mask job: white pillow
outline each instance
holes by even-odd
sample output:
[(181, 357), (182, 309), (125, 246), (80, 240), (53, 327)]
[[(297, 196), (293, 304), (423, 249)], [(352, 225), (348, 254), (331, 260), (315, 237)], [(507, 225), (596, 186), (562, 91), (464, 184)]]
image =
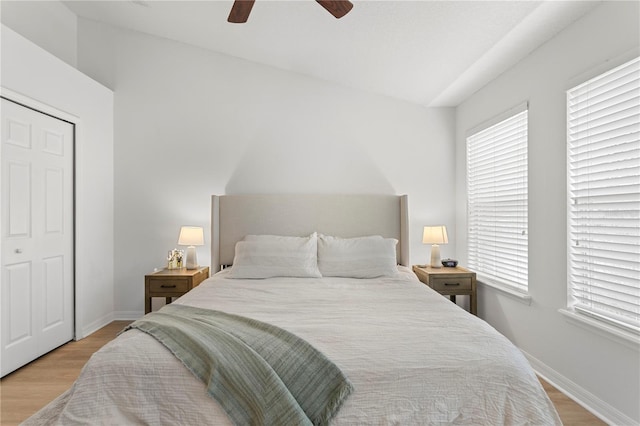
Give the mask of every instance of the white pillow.
[(315, 233), (308, 237), (287, 237), (262, 235), (258, 236), (247, 236), (244, 240), (236, 243), (234, 261), (228, 276), (232, 278), (250, 278), (257, 279), (275, 277), (309, 277), (316, 278), (321, 277), (317, 263), (317, 236)]
[(373, 278), (383, 276), (392, 276), (398, 274), (396, 255), (397, 240), (392, 238), (383, 238), (379, 236), (372, 236), (353, 238), (342, 238), (320, 235), (318, 239), (318, 266), (322, 276), (361, 278)]

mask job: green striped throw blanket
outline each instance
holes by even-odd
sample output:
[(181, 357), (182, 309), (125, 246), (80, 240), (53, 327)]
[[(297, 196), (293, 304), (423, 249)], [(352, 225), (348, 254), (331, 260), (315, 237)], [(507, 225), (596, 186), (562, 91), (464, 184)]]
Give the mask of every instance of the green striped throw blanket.
[(146, 316), (128, 326), (124, 331), (132, 328), (140, 330), (154, 337), (172, 352), (195, 376), (206, 384), (209, 395), (217, 401), (236, 425), (326, 425), (335, 415), (352, 390), (352, 386), (340, 369), (306, 341), (278, 327), (248, 318), (217, 311), (172, 304)]

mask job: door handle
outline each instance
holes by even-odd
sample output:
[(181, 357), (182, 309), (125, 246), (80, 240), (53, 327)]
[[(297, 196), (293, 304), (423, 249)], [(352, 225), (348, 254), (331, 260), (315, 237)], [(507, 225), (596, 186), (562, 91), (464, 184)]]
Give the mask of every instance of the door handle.
[(20, 254), (24, 251), (23, 250), (19, 248), (17, 248), (16, 250), (15, 248), (15, 253)]

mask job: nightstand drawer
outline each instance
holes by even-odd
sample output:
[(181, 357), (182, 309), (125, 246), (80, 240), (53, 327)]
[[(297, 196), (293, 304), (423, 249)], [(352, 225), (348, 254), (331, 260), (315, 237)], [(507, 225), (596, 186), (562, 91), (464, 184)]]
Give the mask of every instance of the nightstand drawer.
[(190, 290), (190, 283), (188, 280), (174, 279), (173, 280), (159, 279), (158, 280), (150, 279), (149, 286), (149, 291), (152, 293), (160, 292), (163, 293), (185, 293)]
[(206, 279), (209, 278), (209, 270), (208, 268), (204, 268), (195, 273), (193, 277), (194, 287)]
[(430, 279), (430, 285), (434, 290), (439, 291), (464, 291), (466, 290), (471, 291), (472, 287), (472, 278), (460, 277), (455, 278), (451, 277), (442, 277), (432, 276)]
[(164, 270), (145, 275), (145, 314), (151, 312), (152, 302), (152, 297), (162, 297), (166, 298), (166, 304), (171, 303), (172, 298), (178, 297), (188, 292), (209, 277), (209, 268), (205, 266), (193, 270), (183, 269)]
[(414, 265), (413, 270), (419, 280), (427, 285), (434, 290), (443, 295), (448, 297), (452, 302), (456, 303), (456, 296), (469, 296), (470, 300), (469, 311), (476, 316), (477, 310), (476, 274), (462, 267), (453, 267), (433, 268), (429, 266), (424, 266)]

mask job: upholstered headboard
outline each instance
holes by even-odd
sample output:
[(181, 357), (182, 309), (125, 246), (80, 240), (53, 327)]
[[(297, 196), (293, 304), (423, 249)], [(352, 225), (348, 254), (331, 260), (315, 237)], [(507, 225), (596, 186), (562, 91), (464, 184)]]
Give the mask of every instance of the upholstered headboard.
[(212, 195), (211, 228), (211, 267), (213, 272), (218, 272), (222, 265), (232, 265), (235, 252), (235, 244), (249, 234), (265, 234), (295, 236), (307, 236), (315, 231), (329, 235), (344, 237), (352, 237), (374, 235), (398, 239), (397, 254), (399, 264), (408, 265), (409, 259), (408, 216), (408, 196), (362, 194), (358, 195), (286, 195)]

